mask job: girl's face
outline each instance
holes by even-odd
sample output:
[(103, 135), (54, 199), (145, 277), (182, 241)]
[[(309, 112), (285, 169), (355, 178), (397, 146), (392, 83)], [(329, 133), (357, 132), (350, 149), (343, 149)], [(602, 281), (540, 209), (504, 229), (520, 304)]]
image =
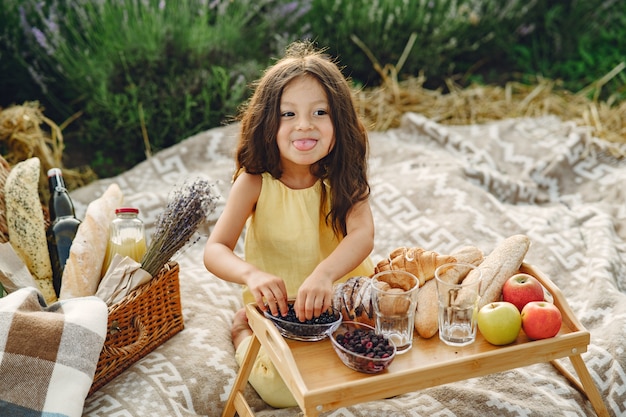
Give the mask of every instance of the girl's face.
[(280, 105), (280, 123), (277, 135), (277, 143), (280, 153), (283, 167), (288, 169), (290, 164), (310, 166), (325, 157), (333, 148), (335, 139), (334, 134), (334, 127), (330, 115), (329, 104), (324, 89), (314, 77), (304, 76), (293, 80), (284, 88)]

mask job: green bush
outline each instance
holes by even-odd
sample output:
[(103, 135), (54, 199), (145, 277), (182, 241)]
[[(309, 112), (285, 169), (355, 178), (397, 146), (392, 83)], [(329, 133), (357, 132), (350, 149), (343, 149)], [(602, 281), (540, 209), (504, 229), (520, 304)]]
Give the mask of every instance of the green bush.
[(382, 65), (397, 65), (413, 33), (416, 39), (400, 70), (403, 76), (416, 76), (422, 71), (428, 79), (439, 80), (466, 71), (482, 58), (476, 53), (481, 47), (484, 52), (495, 44), (495, 29), (504, 27), (509, 28), (518, 26), (537, 1), (510, 1), (488, 0), (480, 2), (469, 0), (417, 0), (413, 1), (397, 0), (312, 0), (311, 10), (307, 16), (311, 34), (320, 44), (329, 46), (331, 54), (340, 57), (343, 64), (348, 66), (347, 71), (355, 79), (370, 85), (380, 83), (380, 78), (372, 64), (372, 57)]
[[(369, 85), (380, 84), (380, 76), (372, 64), (375, 59), (381, 66), (403, 64), (398, 70), (400, 77), (415, 76), (422, 72), (427, 78), (426, 86), (433, 88), (445, 87), (445, 80), (452, 77), (463, 86), (475, 81), (501, 84), (515, 79), (533, 83), (539, 77), (560, 80), (564, 88), (574, 91), (578, 91), (604, 76), (626, 60), (626, 0), (552, 1), (445, 0), (438, 1), (424, 0), (311, 0), (311, 9), (306, 18), (308, 33), (322, 45), (328, 45), (330, 54), (338, 56), (346, 67), (345, 72), (359, 82)], [(620, 72), (605, 88), (603, 99), (612, 94), (622, 100), (625, 95), (626, 73)], [(407, 45), (412, 46), (404, 62), (402, 55)], [(412, 34), (416, 37), (413, 45), (409, 43)]]
[[(114, 175), (144, 159), (148, 142), (152, 152), (167, 147), (197, 132), (218, 125), (234, 114), (239, 103), (245, 98), (247, 82), (256, 76), (261, 64), (254, 62), (255, 58), (266, 55), (261, 39), (255, 36), (253, 23), (259, 9), (239, 2), (213, 2), (211, 7), (200, 0), (166, 1), (121, 0), (108, 2), (51, 2), (44, 14), (37, 11), (38, 5), (31, 3), (26, 15), (41, 18), (31, 25), (31, 44), (37, 52), (37, 59), (33, 64), (33, 71), (44, 71), (49, 78), (47, 99), (64, 118), (78, 112), (82, 113), (71, 130), (72, 144), (90, 150), (90, 165), (101, 176)], [(45, 24), (56, 20), (57, 25)]]
[(26, 63), (30, 55), (20, 23), (19, 0), (0, 0), (0, 105), (0, 109), (14, 104), (18, 104), (42, 97), (43, 93), (40, 87), (34, 80), (32, 74), (27, 69)]
[[(518, 40), (508, 45), (507, 58), (512, 68), (522, 74), (540, 76), (550, 79), (560, 80), (564, 88), (573, 91), (578, 91), (600, 79), (626, 60), (626, 0), (589, 0), (565, 2), (555, 1), (541, 2), (532, 12), (530, 16), (531, 20), (518, 30)], [(608, 85), (600, 96), (605, 99), (614, 94), (626, 99), (626, 73), (621, 71)]]
[[(229, 121), (249, 93), (247, 86), (295, 38), (312, 38), (338, 60), (357, 85), (376, 86), (381, 82), (381, 74), (397, 71), (399, 79), (425, 74), (428, 88), (444, 88), (451, 77), (463, 86), (475, 81), (489, 84), (520, 80), (532, 83), (539, 77), (558, 79), (567, 90), (580, 91), (626, 61), (626, 0), (557, 1), (517, 0), (277, 0), (0, 0), (0, 72), (1, 106), (36, 100), (43, 102), (47, 116), (59, 123), (74, 120), (64, 131), (67, 155), (79, 155), (102, 177), (118, 174), (144, 159), (147, 149), (155, 152), (201, 131)], [(626, 71), (619, 72), (591, 96), (619, 100), (626, 98)]]

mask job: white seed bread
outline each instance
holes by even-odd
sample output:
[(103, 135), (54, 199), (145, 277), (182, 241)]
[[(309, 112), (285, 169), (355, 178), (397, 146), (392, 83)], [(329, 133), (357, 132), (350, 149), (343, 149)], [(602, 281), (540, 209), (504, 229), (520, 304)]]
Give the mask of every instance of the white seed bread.
[(8, 227), (6, 217), (6, 207), (4, 191), (4, 187), (8, 176), (10, 172), (11, 168), (8, 162), (0, 155), (0, 243), (4, 243), (9, 241)]
[(7, 293), (11, 293), (21, 288), (30, 287), (38, 288), (38, 286), (24, 262), (17, 254), (9, 242), (0, 243), (0, 282)]
[[(485, 305), (500, 300), (502, 288), (508, 278), (517, 273), (526, 255), (530, 246), (530, 240), (526, 235), (512, 235), (495, 247), (493, 251), (485, 257), (484, 261), (480, 264), (478, 270), (482, 271), (482, 281), (480, 287), (480, 294), (479, 309)], [(464, 280), (472, 281), (478, 279), (479, 275), (478, 271), (471, 271)]]
[(18, 163), (11, 169), (4, 186), (7, 222), (10, 244), (29, 270), (48, 304), (55, 302), (57, 298), (52, 283), (52, 268), (47, 245), (45, 223), (41, 202), (39, 198), (40, 160), (36, 156)]
[(84, 219), (79, 226), (77, 232), (70, 249), (70, 254), (63, 272), (61, 288), (59, 299), (64, 299), (95, 295), (101, 278), (101, 274), (109, 236), (109, 225), (115, 217), (115, 209), (123, 205), (123, 195), (118, 185), (113, 182), (107, 189), (102, 196), (90, 203), (87, 208)]
[[(438, 331), (438, 304), (436, 280), (432, 279), (424, 284), (418, 291), (418, 295), (417, 310), (414, 321), (415, 329), (420, 337), (427, 338), (433, 337)], [(483, 261), (484, 257), (483, 252), (475, 246), (465, 246), (449, 256), (453, 258), (452, 262), (460, 262), (478, 265)], [(467, 274), (467, 268), (449, 268), (441, 278), (448, 282), (457, 283)]]

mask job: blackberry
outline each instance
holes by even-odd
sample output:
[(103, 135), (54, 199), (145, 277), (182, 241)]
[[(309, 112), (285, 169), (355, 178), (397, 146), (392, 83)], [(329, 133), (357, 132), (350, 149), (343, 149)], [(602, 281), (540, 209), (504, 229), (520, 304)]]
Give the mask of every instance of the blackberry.
[(384, 359), (389, 357), (393, 354), (394, 348), (392, 344), (386, 338), (376, 334), (374, 330), (366, 329), (356, 329), (352, 332), (348, 331), (342, 334), (338, 334), (335, 339), (341, 346), (350, 351), (369, 358)]

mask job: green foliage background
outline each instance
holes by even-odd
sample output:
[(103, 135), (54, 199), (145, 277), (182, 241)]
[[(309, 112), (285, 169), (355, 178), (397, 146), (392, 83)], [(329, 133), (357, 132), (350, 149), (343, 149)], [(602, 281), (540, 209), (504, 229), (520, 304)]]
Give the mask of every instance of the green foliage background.
[[(515, 80), (532, 83), (539, 77), (558, 80), (564, 89), (579, 91), (626, 61), (626, 0), (553, 1), (443, 0), (121, 0), (0, 0), (0, 107), (36, 100), (44, 104), (46, 115), (59, 123), (72, 120), (64, 132), (69, 167), (85, 162), (102, 177), (118, 174), (146, 158), (147, 151), (156, 152), (198, 132), (230, 121), (250, 92), (248, 87), (292, 39), (311, 38), (337, 58), (357, 86), (377, 86), (381, 81), (380, 67), (393, 68), (400, 79), (425, 74), (428, 87), (445, 89), (446, 80), (452, 79), (463, 86), (472, 83), (500, 84)], [(617, 103), (626, 97), (626, 75), (620, 71), (601, 90), (591, 91), (595, 98)]]

